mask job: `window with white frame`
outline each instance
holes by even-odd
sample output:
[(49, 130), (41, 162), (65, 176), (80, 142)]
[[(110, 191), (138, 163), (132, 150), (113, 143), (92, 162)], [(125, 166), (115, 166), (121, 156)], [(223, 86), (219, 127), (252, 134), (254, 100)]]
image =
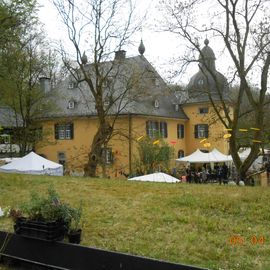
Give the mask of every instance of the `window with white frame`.
[(113, 163), (113, 157), (112, 148), (103, 148), (102, 151), (102, 156), (105, 164), (109, 164)]
[(198, 124), (196, 125), (195, 126), (195, 138), (208, 138), (209, 132), (208, 125), (206, 124)]
[(147, 135), (151, 138), (153, 138), (158, 134), (159, 130), (159, 123), (156, 121), (147, 121), (146, 123), (146, 127)]
[(150, 138), (154, 138), (159, 135), (164, 138), (166, 138), (168, 137), (167, 124), (166, 122), (151, 121), (147, 121), (146, 124), (146, 128), (147, 134)]
[(74, 132), (73, 129), (73, 123), (58, 123), (60, 124), (55, 124), (55, 139), (62, 140), (69, 140), (73, 139)]
[(155, 108), (159, 108), (159, 101), (157, 100), (154, 101), (154, 106)]

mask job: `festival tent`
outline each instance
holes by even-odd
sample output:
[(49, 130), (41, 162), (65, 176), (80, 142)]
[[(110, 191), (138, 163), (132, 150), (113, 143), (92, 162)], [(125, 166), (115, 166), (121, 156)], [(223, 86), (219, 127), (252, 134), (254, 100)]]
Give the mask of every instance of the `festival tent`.
[(231, 155), (226, 155), (222, 153), (215, 148), (209, 153), (206, 153), (210, 155), (212, 161), (213, 159), (214, 161), (215, 162), (225, 162), (232, 161), (232, 159)]
[(6, 164), (12, 162), (12, 161), (20, 159), (21, 158), (1, 158), (0, 161), (1, 163), (1, 161), (5, 163)]
[(40, 174), (53, 175), (62, 176), (63, 174), (63, 166), (60, 164), (53, 162), (42, 157), (33, 152), (30, 152), (30, 153), (20, 159), (14, 160), (10, 163), (2, 166), (0, 168), (0, 172), (13, 173), (35, 174), (37, 174), (42, 175)]
[(232, 160), (231, 156), (227, 155), (225, 155), (220, 152), (215, 148), (211, 152), (207, 153), (205, 153), (201, 151), (198, 149), (193, 153), (192, 154), (182, 158), (177, 159), (175, 160), (181, 162), (198, 163), (206, 163), (225, 162), (232, 161)]
[[(196, 151), (189, 155), (182, 158), (176, 159), (176, 161), (184, 162), (195, 163), (199, 163), (206, 159), (205, 153), (201, 152), (198, 148)], [(203, 162), (204, 164), (204, 161)]]
[(128, 180), (135, 181), (143, 181), (156, 182), (160, 182), (175, 183), (180, 182), (180, 180), (176, 178), (165, 173), (157, 172), (159, 173), (155, 173), (141, 176), (130, 178), (128, 178)]

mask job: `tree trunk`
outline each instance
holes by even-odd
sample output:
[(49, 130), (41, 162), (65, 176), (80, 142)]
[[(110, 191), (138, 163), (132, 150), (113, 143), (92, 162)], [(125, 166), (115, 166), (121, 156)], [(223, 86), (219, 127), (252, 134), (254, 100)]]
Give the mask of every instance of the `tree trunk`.
[(96, 174), (97, 168), (99, 164), (103, 164), (103, 160), (102, 151), (103, 147), (106, 146), (107, 142), (111, 135), (113, 130), (110, 124), (106, 122), (102, 122), (100, 125), (98, 130), (94, 137), (91, 147), (91, 149), (88, 155), (88, 159), (87, 163), (84, 168), (85, 176), (95, 177), (97, 176)]

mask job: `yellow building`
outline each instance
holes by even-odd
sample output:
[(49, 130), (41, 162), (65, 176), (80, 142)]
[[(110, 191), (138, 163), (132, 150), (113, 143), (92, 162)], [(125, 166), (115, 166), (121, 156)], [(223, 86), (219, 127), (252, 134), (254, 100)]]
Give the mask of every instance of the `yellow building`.
[[(116, 178), (121, 174), (127, 175), (133, 171), (133, 164), (137, 156), (137, 138), (144, 136), (153, 137), (157, 131), (175, 150), (175, 159), (192, 153), (198, 148), (206, 151), (215, 148), (224, 153), (228, 153), (228, 144), (223, 138), (224, 128), (220, 122), (215, 120), (216, 118), (206, 93), (210, 91), (216, 101), (219, 100), (214, 84), (211, 80), (210, 75), (202, 68), (192, 77), (184, 95), (168, 86), (144, 56), (144, 49), (141, 43), (139, 48), (140, 56), (126, 58), (125, 51), (116, 52), (115, 61), (121, 59), (120, 63), (125, 71), (136, 75), (137, 80), (133, 87), (137, 92), (137, 96), (127, 102), (116, 121), (114, 129), (118, 132), (110, 141), (104, 152), (104, 159), (109, 175)], [(84, 90), (84, 86), (76, 84), (70, 77), (64, 81), (53, 90), (48, 89), (48, 78), (43, 78), (42, 84), (45, 91), (55, 91), (57, 109), (44, 117), (41, 122), (43, 130), (50, 135), (36, 146), (36, 151), (51, 160), (65, 164), (66, 173), (83, 175), (83, 170), (87, 160), (87, 155), (98, 126), (98, 122), (94, 104)], [(215, 70), (215, 56), (207, 41), (202, 51), (203, 57), (218, 76), (224, 95), (227, 93), (228, 87), (225, 77)], [(112, 85), (111, 80), (105, 86)], [(205, 139), (204, 143), (200, 142)]]

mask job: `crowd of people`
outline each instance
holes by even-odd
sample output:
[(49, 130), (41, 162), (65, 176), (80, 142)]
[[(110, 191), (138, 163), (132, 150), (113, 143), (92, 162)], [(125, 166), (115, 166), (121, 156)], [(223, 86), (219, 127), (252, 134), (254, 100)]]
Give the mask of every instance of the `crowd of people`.
[(225, 163), (223, 164), (215, 164), (214, 168), (212, 170), (211, 167), (206, 164), (205, 164), (197, 169), (193, 168), (187, 167), (185, 171), (186, 177), (186, 182), (191, 183), (205, 183), (218, 182), (221, 186), (222, 182), (223, 184), (227, 184), (228, 182), (230, 171), (227, 165)]

